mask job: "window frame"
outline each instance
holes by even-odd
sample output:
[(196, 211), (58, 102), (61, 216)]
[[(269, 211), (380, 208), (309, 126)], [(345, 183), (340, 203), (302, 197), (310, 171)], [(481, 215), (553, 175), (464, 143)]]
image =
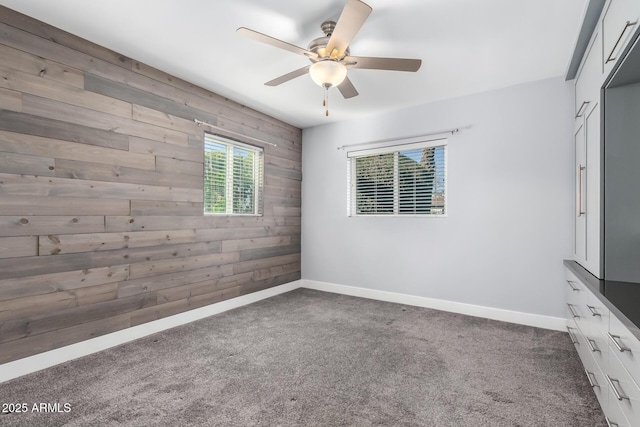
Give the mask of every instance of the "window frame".
[[(205, 195), (207, 186), (207, 179), (206, 160), (203, 158), (203, 215), (208, 216), (253, 216), (258, 217), (264, 215), (264, 148), (249, 144), (209, 132), (204, 132), (204, 140), (203, 155), (207, 154), (207, 141), (216, 144), (221, 144), (225, 146), (225, 212), (209, 212), (206, 210), (207, 206)], [(233, 213), (233, 175), (234, 163), (233, 148), (237, 148), (253, 152), (255, 157), (253, 163), (253, 183), (254, 187), (253, 198), (253, 202), (254, 206), (253, 213)]]
[[(427, 140), (422, 139), (406, 143), (402, 143), (380, 147), (357, 150), (347, 152), (347, 217), (383, 217), (406, 218), (416, 217), (425, 218), (443, 218), (448, 216), (448, 138), (439, 138), (439, 139)], [(398, 198), (399, 186), (398, 163), (398, 156), (401, 151), (414, 150), (434, 147), (443, 147), (444, 153), (443, 158), (444, 180), (444, 199), (443, 203), (444, 209), (444, 213), (432, 214), (400, 213)], [(393, 173), (394, 179), (394, 194), (393, 213), (385, 213), (361, 214), (357, 213), (357, 196), (356, 191), (357, 171), (355, 165), (357, 157), (358, 158), (380, 155), (394, 153), (394, 169)]]

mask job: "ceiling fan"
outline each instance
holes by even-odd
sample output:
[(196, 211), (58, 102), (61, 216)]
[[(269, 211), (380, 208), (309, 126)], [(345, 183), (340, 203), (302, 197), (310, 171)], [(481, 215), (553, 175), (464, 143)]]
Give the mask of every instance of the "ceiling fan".
[(311, 41), (306, 49), (294, 45), (259, 32), (243, 27), (237, 29), (237, 33), (250, 38), (306, 57), (310, 60), (311, 64), (283, 75), (264, 84), (268, 86), (276, 86), (308, 73), (315, 83), (325, 88), (325, 96), (324, 105), (328, 117), (328, 91), (330, 87), (336, 86), (345, 99), (357, 96), (358, 92), (347, 76), (347, 69), (370, 69), (415, 72), (420, 68), (422, 60), (416, 59), (368, 57), (350, 56), (349, 45), (372, 11), (370, 6), (359, 0), (348, 0), (337, 22), (329, 21), (322, 23), (321, 28), (325, 35)]

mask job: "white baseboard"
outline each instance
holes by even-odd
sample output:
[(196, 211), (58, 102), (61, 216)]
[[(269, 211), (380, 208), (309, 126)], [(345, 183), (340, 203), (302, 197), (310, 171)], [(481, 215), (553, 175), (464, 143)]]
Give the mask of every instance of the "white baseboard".
[(0, 365), (0, 383), (59, 364), (94, 353), (181, 325), (249, 304), (299, 288), (301, 284), (299, 280), (270, 288), (171, 316), (139, 325), (67, 346)]
[(323, 291), (371, 299), (439, 310), (479, 317), (546, 329), (566, 332), (566, 319), (520, 312), (456, 302), (383, 291), (322, 282), (307, 280), (301, 280), (301, 287)]
[(389, 292), (308, 280), (299, 280), (217, 303), (98, 337), (0, 365), (0, 383), (59, 364), (88, 355), (162, 331), (252, 303), (302, 287), (322, 291), (440, 310), (558, 331), (566, 331), (566, 319), (531, 314), (469, 304)]

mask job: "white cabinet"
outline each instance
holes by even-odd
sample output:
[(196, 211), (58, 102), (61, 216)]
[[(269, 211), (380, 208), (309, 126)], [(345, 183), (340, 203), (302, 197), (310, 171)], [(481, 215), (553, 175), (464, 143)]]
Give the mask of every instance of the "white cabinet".
[(640, 374), (640, 342), (620, 320), (608, 308), (603, 297), (584, 283), (568, 269), (566, 269), (567, 322), (568, 330), (585, 370), (585, 374), (611, 426), (640, 426), (640, 387), (638, 383)]
[(586, 225), (586, 181), (585, 177), (586, 167), (586, 148), (585, 129), (583, 120), (579, 125), (574, 137), (575, 168), (575, 193), (576, 201), (574, 221), (574, 259), (586, 268), (586, 249), (587, 245), (586, 238), (587, 234)]
[(574, 259), (597, 277), (601, 277), (601, 234), (600, 230), (601, 183), (600, 165), (601, 159), (600, 132), (600, 108), (599, 101), (595, 100), (585, 112), (578, 125), (574, 141), (576, 186), (575, 191), (574, 242)]
[(584, 173), (585, 188), (584, 193), (586, 197), (584, 203), (586, 207), (585, 212), (586, 231), (585, 244), (586, 245), (584, 262), (583, 266), (598, 278), (602, 278), (601, 231), (601, 109), (598, 91), (592, 108), (586, 113), (584, 122), (585, 134), (586, 166)]
[(619, 310), (597, 291), (596, 286), (605, 282), (594, 279), (585, 269), (598, 279), (604, 276), (603, 216), (602, 180), (601, 173), (603, 166), (603, 102), (602, 87), (608, 80), (614, 68), (620, 61), (629, 43), (639, 31), (640, 0), (608, 0), (599, 19), (576, 76), (574, 112), (575, 188), (574, 237), (574, 259), (583, 269), (573, 262), (566, 262), (567, 328), (585, 369), (585, 373), (604, 412), (610, 426), (640, 426), (640, 333)]
[(587, 315), (585, 320), (586, 330), (583, 331), (587, 342), (587, 348), (598, 366), (606, 366), (609, 359), (609, 350), (607, 338), (609, 323), (610, 312), (593, 293), (589, 292), (585, 307)]
[(599, 278), (601, 273), (600, 228), (600, 156), (601, 149), (600, 142), (600, 116), (601, 112), (600, 103), (600, 83), (602, 75), (601, 57), (602, 51), (602, 42), (600, 32), (596, 31), (593, 36), (589, 47), (584, 58), (576, 80), (575, 93), (575, 109), (576, 129), (574, 137), (575, 151), (575, 164), (576, 182), (575, 186), (576, 200), (574, 227), (574, 259)]
[(637, 383), (640, 383), (640, 340), (636, 339), (626, 327), (615, 317), (610, 318), (609, 345), (612, 349), (611, 352), (616, 355), (624, 367), (632, 376)]
[(636, 0), (610, 0), (603, 13), (602, 18), (603, 46), (603, 71), (606, 76), (611, 70), (629, 42), (633, 33), (639, 25), (638, 20), (640, 16), (640, 1)]
[[(588, 291), (587, 287), (568, 270), (566, 270), (566, 282), (568, 286), (566, 290), (568, 319), (567, 322), (567, 330), (583, 365), (585, 374), (603, 411), (608, 414), (607, 408), (610, 400), (610, 392), (608, 388), (606, 377), (599, 365), (593, 357), (594, 349), (598, 347), (589, 341), (589, 335), (587, 331), (589, 328), (589, 311), (588, 306), (591, 293)], [(610, 420), (615, 420), (619, 426), (626, 425), (622, 422), (623, 417), (609, 417)]]
[(587, 110), (593, 108), (594, 104), (599, 101), (600, 94), (598, 90), (602, 76), (602, 67), (601, 63), (602, 53), (602, 40), (600, 32), (596, 30), (592, 38), (584, 57), (580, 68), (576, 77), (575, 90), (575, 115), (576, 119), (582, 120)]
[(607, 384), (610, 390), (609, 401), (609, 407), (615, 408), (614, 404), (619, 407), (630, 425), (636, 426), (640, 425), (640, 388), (638, 385), (625, 369), (616, 356), (612, 354), (612, 356), (608, 362), (606, 372), (606, 376)]
[(625, 415), (631, 425), (640, 425), (640, 342), (623, 324), (617, 317), (613, 316), (610, 319), (610, 325), (608, 335), (610, 365), (616, 370), (611, 374), (620, 376), (622, 379), (615, 383), (616, 377), (611, 378), (613, 386), (619, 386), (618, 395), (613, 394), (611, 400), (615, 399), (615, 403)]

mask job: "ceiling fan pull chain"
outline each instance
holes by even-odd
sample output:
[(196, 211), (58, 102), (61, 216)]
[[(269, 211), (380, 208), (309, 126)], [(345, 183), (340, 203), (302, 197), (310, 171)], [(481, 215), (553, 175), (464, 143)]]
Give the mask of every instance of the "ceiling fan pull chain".
[(325, 88), (325, 96), (324, 105), (326, 108), (326, 116), (329, 116), (329, 108), (328, 103), (329, 105), (328, 98), (329, 100), (328, 93), (329, 88), (327, 85)]

